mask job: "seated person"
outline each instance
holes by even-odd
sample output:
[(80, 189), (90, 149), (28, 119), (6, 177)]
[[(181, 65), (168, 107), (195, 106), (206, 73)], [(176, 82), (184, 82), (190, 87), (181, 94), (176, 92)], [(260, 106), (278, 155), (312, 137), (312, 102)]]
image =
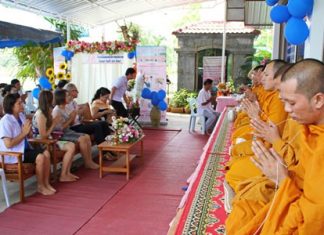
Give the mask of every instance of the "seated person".
[[(40, 149), (33, 149), (29, 144), (27, 140), (27, 136), (31, 133), (31, 124), (30, 120), (26, 120), (24, 114), (23, 103), (21, 99), (19, 94), (8, 94), (4, 99), (3, 105), (5, 114), (3, 118), (0, 121), (0, 151), (11, 152), (18, 152), (23, 153), (23, 163), (36, 163), (37, 191), (44, 195), (53, 195), (56, 191), (50, 184), (49, 180), (50, 176), (50, 154), (48, 151)], [(5, 163), (12, 164), (16, 164), (19, 160), (15, 157), (5, 156)]]
[(208, 79), (203, 82), (204, 86), (200, 91), (197, 99), (197, 103), (198, 109), (197, 108), (198, 113), (206, 117), (207, 119), (206, 125), (206, 129), (207, 133), (211, 132), (217, 120), (218, 115), (219, 115), (212, 107), (212, 101), (216, 98), (211, 96), (210, 90), (212, 86), (213, 81), (210, 79)]
[(74, 121), (71, 124), (70, 130), (71, 129), (76, 132), (81, 133), (85, 133), (89, 135), (93, 135), (95, 139), (96, 144), (99, 144), (105, 141), (105, 137), (110, 134), (110, 130), (107, 122), (105, 121), (95, 121), (90, 123), (84, 124), (86, 123), (81, 123), (82, 116), (84, 112), (84, 110), (78, 108), (78, 104), (77, 103), (74, 99), (78, 97), (78, 91), (76, 87), (73, 83), (70, 83), (65, 86), (65, 88), (67, 92), (67, 102), (66, 109), (68, 113), (69, 114), (73, 112), (76, 112), (76, 116)]
[(61, 140), (71, 141), (79, 144), (80, 151), (84, 159), (86, 168), (94, 169), (98, 169), (99, 165), (92, 161), (91, 146), (91, 141), (90, 136), (86, 134), (80, 133), (74, 131), (70, 128), (74, 121), (78, 112), (74, 110), (69, 114), (66, 106), (68, 102), (67, 95), (67, 90), (57, 90), (54, 95), (55, 99), (55, 103), (56, 105), (53, 110), (52, 115), (54, 119), (58, 116), (62, 117), (61, 118), (61, 122), (55, 126), (54, 130), (62, 131), (63, 133)]
[[(55, 126), (61, 122), (61, 116), (57, 116), (53, 119), (51, 114), (53, 109), (52, 107), (53, 101), (53, 95), (51, 91), (43, 90), (40, 94), (38, 99), (39, 107), (35, 114), (33, 118), (33, 124), (34, 130), (38, 133), (40, 137), (45, 139), (52, 138), (51, 134), (53, 131)], [(67, 182), (76, 181), (79, 177), (71, 173), (70, 170), (72, 163), (73, 158), (75, 154), (75, 144), (72, 142), (59, 140), (57, 143), (59, 149), (65, 151), (63, 159), (61, 174), (59, 180), (62, 182)]]
[(65, 85), (69, 83), (69, 81), (67, 80), (60, 80), (57, 85), (56, 88), (56, 90), (60, 90), (64, 89)]
[(92, 117), (95, 119), (105, 120), (111, 123), (111, 118), (116, 115), (114, 110), (110, 108), (109, 102), (110, 90), (106, 88), (102, 87), (96, 91), (96, 92), (93, 99), (92, 98), (91, 109)]

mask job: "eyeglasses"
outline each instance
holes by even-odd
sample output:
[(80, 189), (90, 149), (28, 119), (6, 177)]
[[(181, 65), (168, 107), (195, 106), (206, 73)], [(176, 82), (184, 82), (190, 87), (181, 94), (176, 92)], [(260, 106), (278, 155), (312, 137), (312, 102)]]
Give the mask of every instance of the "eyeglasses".
[(78, 93), (78, 90), (74, 89), (70, 91), (74, 92), (73, 91)]

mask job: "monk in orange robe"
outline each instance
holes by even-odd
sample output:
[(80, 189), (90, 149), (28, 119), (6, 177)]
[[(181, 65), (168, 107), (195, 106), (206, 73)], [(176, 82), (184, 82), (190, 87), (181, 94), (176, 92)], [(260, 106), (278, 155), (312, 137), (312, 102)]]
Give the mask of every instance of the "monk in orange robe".
[[(256, 120), (262, 120), (270, 123), (278, 127), (279, 132), (279, 136), (281, 136), (287, 118), (287, 114), (284, 110), (283, 104), (279, 98), (279, 93), (277, 89), (279, 87), (280, 81), (279, 75), (275, 76), (281, 67), (285, 65), (283, 61), (278, 61), (276, 60), (271, 62), (266, 66), (262, 80), (263, 88), (269, 93), (265, 96), (266, 98), (261, 113), (257, 110), (252, 110), (253, 114), (250, 116)], [(236, 193), (236, 185), (249, 178), (257, 176), (262, 174), (258, 168), (250, 161), (250, 157), (254, 155), (252, 151), (253, 127), (249, 125), (241, 128), (242, 133), (240, 137), (246, 140), (238, 144), (234, 144), (231, 153), (231, 160), (228, 164), (229, 169), (224, 178)], [(268, 142), (263, 142), (269, 147), (272, 145)], [(249, 130), (248, 134), (243, 132)], [(253, 104), (247, 104), (251, 106)]]
[[(287, 168), (281, 161), (282, 156), (274, 151), (269, 151), (259, 142), (254, 142), (253, 147), (256, 157), (253, 161), (256, 165), (264, 174), (270, 180), (278, 187), (278, 192), (272, 191), (272, 202), (264, 202), (264, 206), (246, 216), (239, 215), (234, 209), (227, 222), (226, 222), (227, 234), (322, 234), (324, 230), (324, 200), (323, 195), (324, 191), (321, 186), (324, 174), (324, 150), (323, 146), (324, 134), (324, 64), (318, 61), (308, 59), (299, 62), (287, 71), (283, 77), (280, 90), (280, 95), (285, 104), (285, 110), (289, 113), (292, 118), (301, 123), (300, 128), (296, 128), (296, 133), (299, 143), (300, 148), (295, 151), (297, 162)], [(243, 195), (240, 203), (234, 204), (234, 207), (246, 210), (252, 203), (246, 203)], [(260, 193), (255, 193), (254, 196), (256, 202), (263, 197)], [(253, 191), (253, 186), (245, 192)], [(254, 217), (250, 217), (254, 212)]]

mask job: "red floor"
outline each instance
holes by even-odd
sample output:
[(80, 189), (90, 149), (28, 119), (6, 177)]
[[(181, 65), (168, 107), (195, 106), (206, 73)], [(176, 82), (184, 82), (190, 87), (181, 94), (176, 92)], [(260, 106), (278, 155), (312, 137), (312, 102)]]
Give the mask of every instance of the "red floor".
[(170, 222), (174, 216), (178, 204), (183, 194), (181, 187), (185, 185), (186, 178), (191, 174), (208, 138), (197, 134), (192, 135), (187, 132), (146, 130), (144, 158), (137, 158), (132, 164), (132, 179), (127, 183), (124, 175), (110, 174), (99, 180), (97, 171), (80, 170), (76, 173), (83, 178), (76, 183), (55, 185), (59, 191), (55, 196), (47, 197), (36, 195), (28, 198), (26, 203), (13, 206), (0, 215), (0, 234), (106, 234), (166, 234)]

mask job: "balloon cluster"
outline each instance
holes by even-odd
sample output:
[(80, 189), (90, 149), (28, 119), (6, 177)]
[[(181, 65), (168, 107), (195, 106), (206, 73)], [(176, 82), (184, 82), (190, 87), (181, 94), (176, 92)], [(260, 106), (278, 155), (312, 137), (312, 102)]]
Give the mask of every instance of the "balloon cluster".
[(32, 90), (32, 94), (35, 99), (38, 99), (40, 91), (43, 89), (50, 90), (52, 89), (52, 84), (47, 77), (43, 76), (39, 78), (38, 82), (40, 87), (37, 87)]
[(270, 16), (271, 20), (276, 23), (286, 23), (285, 32), (285, 37), (287, 41), (291, 44), (295, 45), (299, 45), (305, 42), (309, 35), (309, 29), (304, 19), (307, 16), (311, 15), (313, 10), (314, 0), (288, 0), (288, 5), (281, 5), (277, 4), (280, 0), (266, 0), (266, 4), (270, 6), (275, 6), (271, 9)]
[(156, 106), (162, 111), (166, 111), (168, 107), (166, 102), (164, 100), (166, 96), (166, 92), (163, 90), (159, 90), (158, 92), (154, 91), (149, 90), (151, 89), (145, 88), (142, 91), (142, 95), (141, 93), (142, 98), (151, 100), (152, 105)]
[(63, 50), (61, 53), (62, 57), (63, 55), (67, 61), (70, 61), (74, 55), (74, 52), (69, 50)]

